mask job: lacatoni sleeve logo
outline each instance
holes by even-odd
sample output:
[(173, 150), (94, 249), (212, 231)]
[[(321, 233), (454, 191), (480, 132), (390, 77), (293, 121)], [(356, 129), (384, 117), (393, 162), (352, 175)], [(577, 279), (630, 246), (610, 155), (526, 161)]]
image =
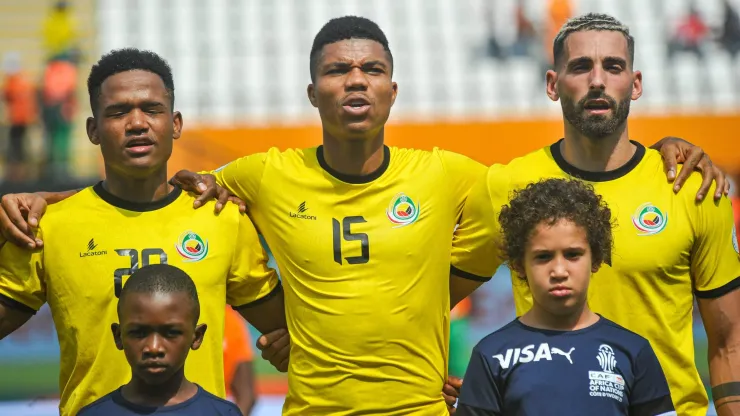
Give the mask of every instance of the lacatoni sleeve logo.
[(191, 231), (186, 231), (180, 235), (178, 242), (175, 246), (179, 255), (185, 259), (184, 262), (196, 262), (205, 258), (208, 253), (208, 241), (203, 239), (197, 234)]
[(644, 236), (657, 234), (664, 230), (667, 224), (668, 218), (667, 213), (665, 214), (658, 208), (651, 203), (645, 203), (638, 207), (632, 217), (633, 224), (638, 231), (638, 235)]
[(418, 204), (414, 202), (411, 198), (403, 193), (399, 193), (392, 199), (386, 211), (387, 216), (390, 221), (395, 224), (394, 228), (402, 227), (413, 223), (418, 219), (420, 212), (420, 208)]

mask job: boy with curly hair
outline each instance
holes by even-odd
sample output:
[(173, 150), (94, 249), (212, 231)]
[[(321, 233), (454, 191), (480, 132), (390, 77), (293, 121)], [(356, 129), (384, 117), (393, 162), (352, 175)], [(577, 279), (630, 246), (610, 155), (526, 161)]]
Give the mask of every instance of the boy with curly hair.
[(503, 237), (502, 254), (523, 285), (528, 285), (533, 297), (533, 306), (528, 312), (482, 340), (475, 348), (465, 378), (457, 413), (462, 416), (537, 414), (663, 416), (676, 415), (665, 377), (650, 343), (644, 338), (591, 311), (587, 299), (590, 276), (604, 264), (610, 264), (612, 244), (611, 210), (590, 185), (577, 180), (549, 179), (533, 183), (515, 193), (508, 205), (503, 207), (499, 216)]

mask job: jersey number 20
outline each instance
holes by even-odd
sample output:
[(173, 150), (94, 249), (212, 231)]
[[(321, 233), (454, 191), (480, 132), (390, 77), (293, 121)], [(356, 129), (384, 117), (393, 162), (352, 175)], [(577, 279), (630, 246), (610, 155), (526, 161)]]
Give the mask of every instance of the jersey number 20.
[[(137, 249), (115, 249), (116, 252), (119, 256), (130, 257), (130, 267), (126, 268), (119, 268), (114, 271), (114, 291), (116, 298), (120, 297), (123, 276), (129, 276), (139, 269), (139, 255)], [(159, 264), (167, 264), (167, 254), (161, 249), (157, 248), (143, 249), (141, 255), (141, 267), (144, 267), (150, 264), (149, 258), (152, 256), (159, 256)]]
[(367, 233), (351, 233), (351, 225), (357, 223), (364, 223), (367, 221), (361, 216), (349, 216), (343, 218), (341, 223), (336, 219), (332, 218), (333, 228), (333, 247), (334, 261), (342, 266), (342, 239), (346, 241), (360, 241), (361, 245), (361, 255), (343, 258), (349, 264), (363, 264), (369, 262), (369, 242)]

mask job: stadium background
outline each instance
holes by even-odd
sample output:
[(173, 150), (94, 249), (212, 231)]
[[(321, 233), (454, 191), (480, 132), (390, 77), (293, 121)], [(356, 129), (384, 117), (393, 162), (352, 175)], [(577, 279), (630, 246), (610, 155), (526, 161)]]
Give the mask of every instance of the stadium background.
[[(49, 133), (39, 119), (29, 122), (25, 164), (20, 175), (0, 156), (0, 192), (63, 189), (95, 183), (102, 173), (98, 149), (87, 142), (83, 123), (89, 112), (84, 82), (90, 66), (103, 53), (117, 47), (132, 46), (154, 50), (170, 62), (176, 78), (176, 108), (184, 113), (184, 136), (177, 142), (170, 169), (211, 169), (242, 155), (269, 149), (313, 146), (320, 142), (319, 118), (304, 95), (308, 77), (308, 54), (313, 36), (329, 18), (353, 13), (376, 20), (387, 33), (395, 60), (395, 77), (400, 92), (386, 134), (388, 144), (428, 149), (437, 146), (462, 153), (488, 164), (506, 161), (554, 141), (561, 136), (560, 107), (545, 97), (543, 75), (552, 35), (568, 16), (590, 11), (610, 13), (629, 25), (637, 41), (635, 67), (643, 71), (645, 94), (632, 106), (631, 137), (649, 145), (667, 134), (682, 137), (702, 146), (728, 173), (740, 172), (737, 133), (740, 129), (740, 59), (731, 45), (740, 45), (740, 34), (727, 15), (723, 0), (524, 0), (125, 0), (72, 0), (63, 19), (51, 12), (54, 2), (42, 0), (0, 0), (0, 53), (5, 57), (2, 71), (8, 72), (14, 60), (31, 81), (39, 84), (48, 74), (49, 60), (63, 48), (80, 53), (74, 90), (77, 108), (70, 122), (73, 129), (68, 156), (48, 163)], [(43, 310), (20, 330), (0, 343), (0, 414), (53, 414), (58, 381), (58, 346), (48, 308)], [(472, 300), (465, 339), (471, 344), (514, 317), (507, 269), (503, 269)], [(257, 358), (259, 404), (253, 415), (275, 415), (286, 387), (285, 377)], [(698, 315), (695, 322), (697, 364), (707, 382), (706, 339)], [(7, 125), (0, 126), (0, 154), (7, 154)], [(736, 18), (740, 0), (730, 0), (730, 8)], [(0, 104), (0, 115), (9, 111)]]

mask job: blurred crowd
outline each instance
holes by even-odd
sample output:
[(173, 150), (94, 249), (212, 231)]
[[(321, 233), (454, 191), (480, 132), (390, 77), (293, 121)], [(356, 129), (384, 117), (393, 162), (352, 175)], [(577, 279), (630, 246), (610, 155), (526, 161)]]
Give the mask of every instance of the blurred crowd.
[[(494, 6), (494, 2), (489, 2), (485, 15), (487, 19), (488, 37), (485, 51), (490, 58), (504, 60), (513, 57), (529, 57), (541, 62), (543, 68), (548, 68), (552, 63), (552, 43), (559, 29), (575, 12), (574, 0), (547, 0), (545, 18), (540, 25), (534, 24), (534, 18), (528, 15), (527, 0), (517, 0), (513, 16), (507, 16), (507, 21), (515, 22), (515, 38), (505, 42), (497, 32)], [(719, 27), (711, 27), (706, 21), (697, 8), (697, 0), (691, 0), (687, 13), (674, 22), (670, 22), (666, 29), (668, 33), (667, 56), (670, 60), (680, 53), (688, 52), (700, 58), (704, 56), (704, 51), (710, 42), (715, 42), (735, 60), (740, 50), (740, 16), (736, 7), (728, 0), (723, 0), (723, 21)]]
[[(44, 51), (44, 60), (41, 73), (33, 78), (24, 67), (21, 53), (15, 51), (5, 52), (2, 63), (2, 111), (4, 120), (3, 133), (6, 144), (4, 180), (11, 182), (21, 182), (31, 179), (50, 181), (69, 176), (70, 146), (77, 107), (78, 67), (80, 55), (76, 22), (67, 1), (56, 1), (43, 22), (42, 36)], [(30, 135), (36, 126), (40, 127), (43, 137), (42, 144), (37, 152), (33, 152), (30, 145)]]

